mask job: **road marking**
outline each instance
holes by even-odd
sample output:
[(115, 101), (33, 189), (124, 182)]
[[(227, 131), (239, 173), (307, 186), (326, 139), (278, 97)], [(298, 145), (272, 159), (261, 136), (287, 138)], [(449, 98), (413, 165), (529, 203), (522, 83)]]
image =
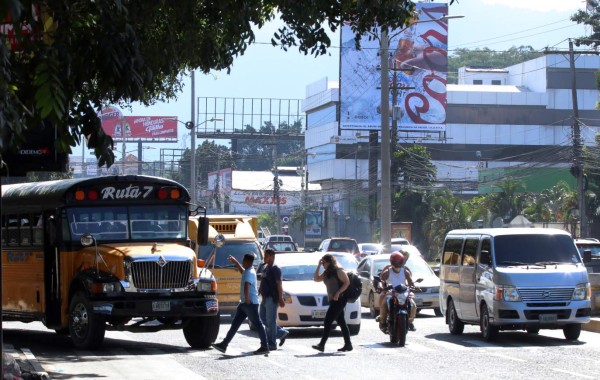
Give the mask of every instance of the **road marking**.
[(498, 353), (490, 353), (489, 355), (498, 357), (514, 361), (523, 362), (527, 362), (527, 360), (520, 359), (512, 356), (500, 354)]

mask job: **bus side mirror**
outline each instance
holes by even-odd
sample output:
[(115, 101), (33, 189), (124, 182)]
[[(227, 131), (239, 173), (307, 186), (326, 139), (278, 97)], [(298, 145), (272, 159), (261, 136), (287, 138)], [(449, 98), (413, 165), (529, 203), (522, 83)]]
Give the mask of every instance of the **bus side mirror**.
[(583, 262), (586, 263), (590, 263), (592, 260), (592, 254), (591, 250), (587, 249), (583, 251)]
[(209, 220), (209, 219), (205, 217), (200, 217), (198, 218), (198, 222), (197, 241), (198, 245), (207, 245), (208, 243)]

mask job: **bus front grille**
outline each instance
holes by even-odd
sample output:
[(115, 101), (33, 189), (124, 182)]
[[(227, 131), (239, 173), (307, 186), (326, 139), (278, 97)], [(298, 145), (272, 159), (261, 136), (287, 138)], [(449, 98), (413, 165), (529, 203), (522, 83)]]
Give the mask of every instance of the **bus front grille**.
[(188, 286), (193, 272), (192, 261), (170, 261), (163, 264), (163, 266), (159, 265), (159, 262), (153, 261), (138, 261), (131, 263), (131, 278), (134, 287), (138, 289), (173, 289), (184, 288)]

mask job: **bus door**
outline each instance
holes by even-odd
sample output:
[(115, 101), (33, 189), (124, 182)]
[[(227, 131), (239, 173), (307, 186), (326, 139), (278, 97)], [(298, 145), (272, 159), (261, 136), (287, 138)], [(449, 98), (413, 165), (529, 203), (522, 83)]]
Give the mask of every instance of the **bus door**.
[(58, 232), (61, 229), (57, 227), (58, 223), (54, 214), (50, 212), (45, 212), (43, 216), (44, 252), (44, 283), (46, 299), (46, 319), (45, 323), (47, 327), (60, 326), (61, 322), (61, 295), (60, 272), (60, 262), (59, 239)]

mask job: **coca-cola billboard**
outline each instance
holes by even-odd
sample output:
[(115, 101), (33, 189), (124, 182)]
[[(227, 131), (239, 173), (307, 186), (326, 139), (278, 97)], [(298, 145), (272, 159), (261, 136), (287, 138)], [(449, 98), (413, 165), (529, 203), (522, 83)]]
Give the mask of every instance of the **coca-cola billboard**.
[(115, 142), (121, 142), (152, 141), (177, 142), (177, 117), (173, 116), (124, 116), (118, 108), (112, 106), (103, 109), (100, 116), (104, 132), (112, 137)]

